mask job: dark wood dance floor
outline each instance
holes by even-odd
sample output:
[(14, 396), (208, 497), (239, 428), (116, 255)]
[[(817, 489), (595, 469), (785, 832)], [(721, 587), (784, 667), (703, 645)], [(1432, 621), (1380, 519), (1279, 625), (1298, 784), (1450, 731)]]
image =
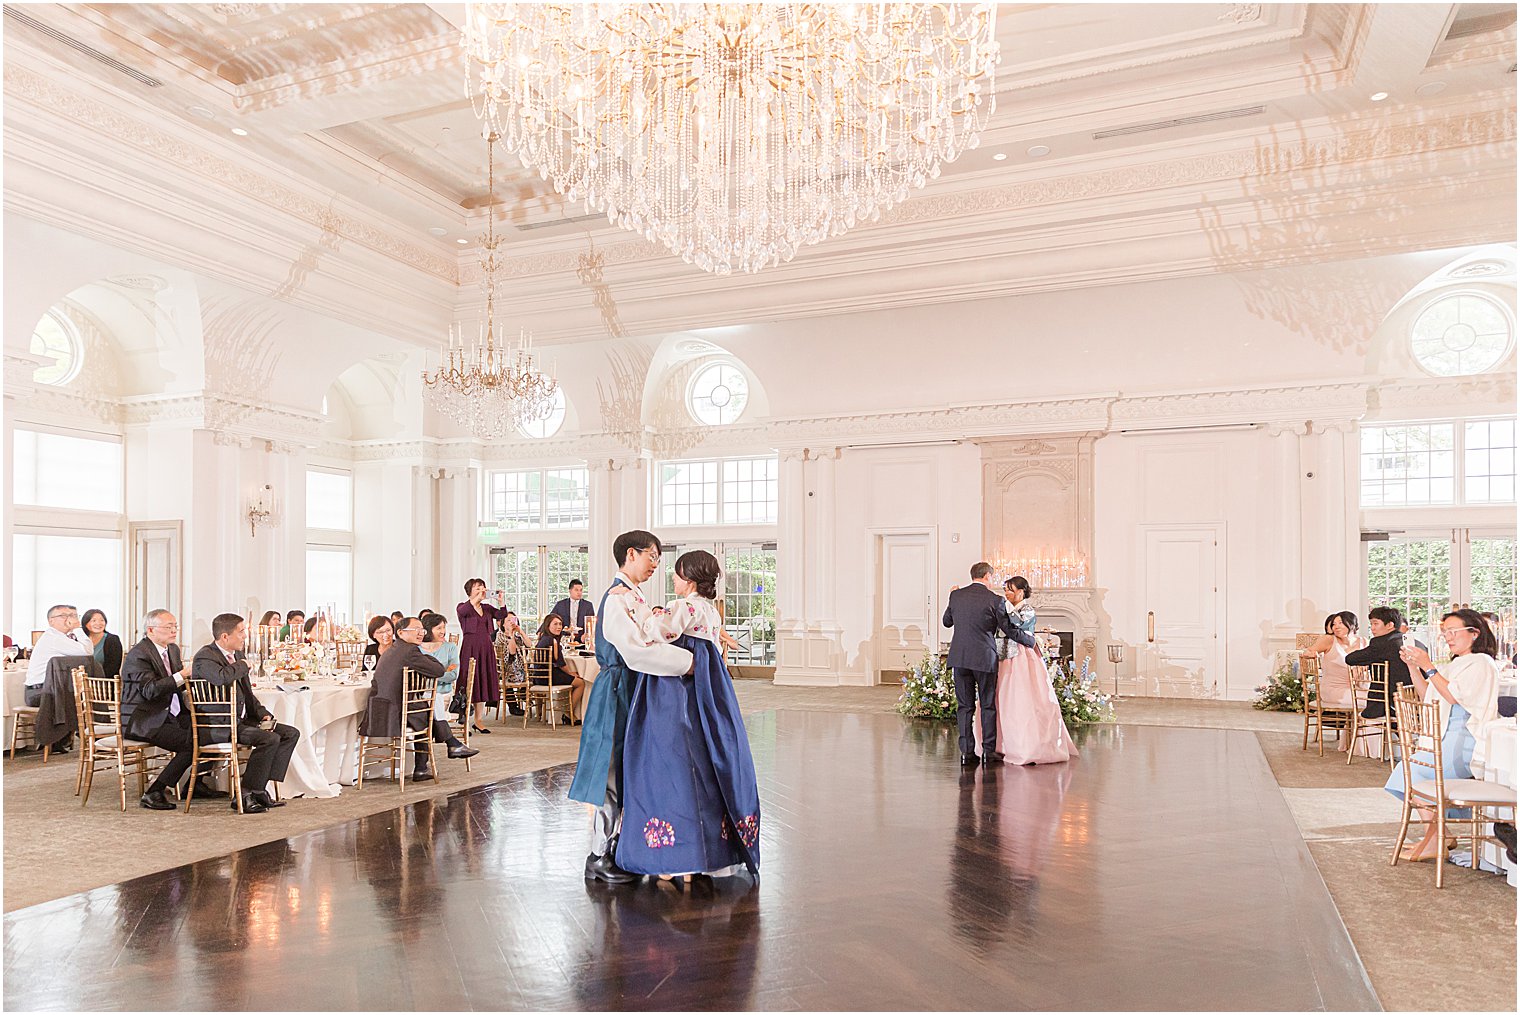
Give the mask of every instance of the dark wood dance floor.
[(743, 876), (681, 889), (649, 882), (615, 889), (583, 881), (586, 811), (563, 798), (574, 766), (561, 766), (15, 912), (5, 918), (4, 1000), (7, 1010), (618, 1009), (1376, 1009), (1376, 997), (1252, 734), (1232, 731), (1109, 726), (1085, 732), (1080, 760), (1066, 765), (961, 771), (951, 731), (902, 722), (896, 716), (784, 711), (749, 720), (763, 796), (762, 879), (755, 887)]

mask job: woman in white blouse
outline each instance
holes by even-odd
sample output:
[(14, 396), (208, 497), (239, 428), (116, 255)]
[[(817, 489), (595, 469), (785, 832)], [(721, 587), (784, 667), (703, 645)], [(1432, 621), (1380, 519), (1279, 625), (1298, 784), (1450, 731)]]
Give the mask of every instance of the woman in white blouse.
[[(1414, 687), (1425, 702), (1443, 701), (1451, 707), (1441, 741), (1442, 766), (1445, 779), (1470, 779), (1482, 771), (1485, 727), (1498, 718), (1497, 685), (1499, 672), (1496, 637), (1480, 614), (1468, 608), (1445, 613), (1441, 623), (1441, 633), (1452, 653), (1451, 661), (1436, 668), (1426, 651), (1414, 646), (1404, 646), (1400, 656), (1407, 663)], [(1435, 814), (1429, 809), (1419, 810), (1426, 827), (1423, 839), (1411, 847), (1404, 858), (1417, 861), (1437, 857), (1442, 851), (1437, 848)], [(1385, 785), (1385, 790), (1402, 799), (1406, 790), (1403, 765), (1398, 766)], [(1466, 818), (1467, 811), (1452, 809), (1447, 817)], [(1432, 762), (1434, 752), (1420, 751), (1416, 756)]]

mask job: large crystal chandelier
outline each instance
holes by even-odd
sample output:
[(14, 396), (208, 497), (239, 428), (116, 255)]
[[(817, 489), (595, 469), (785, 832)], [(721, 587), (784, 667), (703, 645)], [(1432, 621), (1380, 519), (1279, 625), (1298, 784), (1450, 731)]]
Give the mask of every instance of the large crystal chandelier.
[(939, 174), (940, 166), (973, 146), (993, 109), (993, 73), (1000, 52), (994, 38), (995, 4), (896, 4), (508, 3), (468, 3), (464, 33), (468, 88), (478, 112), (512, 152), (567, 197), (608, 215), (610, 221), (657, 241), (705, 271), (753, 271), (788, 260), (802, 247), (876, 217)]
[(546, 375), (537, 362), (530, 333), (522, 331), (515, 346), (510, 350), (504, 336), (499, 337), (494, 319), (494, 297), (500, 239), (494, 234), (494, 145), (497, 137), (488, 134), (488, 178), (487, 232), (482, 244), (481, 264), (485, 291), (485, 317), (477, 336), (471, 340), (461, 327), (450, 326), (447, 345), (436, 370), (423, 369), (422, 378), (427, 399), (437, 410), (483, 439), (494, 439), (549, 417), (556, 406), (557, 381), (552, 371)]

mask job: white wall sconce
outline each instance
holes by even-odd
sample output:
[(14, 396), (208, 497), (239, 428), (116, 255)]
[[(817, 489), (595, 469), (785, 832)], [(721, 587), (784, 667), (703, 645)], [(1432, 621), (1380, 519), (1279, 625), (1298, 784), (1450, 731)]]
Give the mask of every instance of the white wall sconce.
[(257, 527), (261, 525), (271, 527), (275, 527), (278, 523), (274, 516), (275, 507), (272, 487), (266, 483), (262, 488), (255, 491), (254, 495), (250, 498), (247, 515), (250, 525), (250, 535), (256, 537)]

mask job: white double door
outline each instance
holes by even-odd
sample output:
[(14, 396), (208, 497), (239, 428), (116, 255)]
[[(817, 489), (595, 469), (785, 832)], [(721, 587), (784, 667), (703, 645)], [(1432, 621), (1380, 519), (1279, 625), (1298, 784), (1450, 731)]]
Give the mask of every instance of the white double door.
[(1224, 524), (1202, 525), (1142, 525), (1139, 532), (1140, 572), (1145, 592), (1142, 646), (1138, 670), (1143, 682), (1142, 692), (1170, 696), (1214, 697), (1227, 695), (1226, 655), (1222, 638), (1225, 620)]

